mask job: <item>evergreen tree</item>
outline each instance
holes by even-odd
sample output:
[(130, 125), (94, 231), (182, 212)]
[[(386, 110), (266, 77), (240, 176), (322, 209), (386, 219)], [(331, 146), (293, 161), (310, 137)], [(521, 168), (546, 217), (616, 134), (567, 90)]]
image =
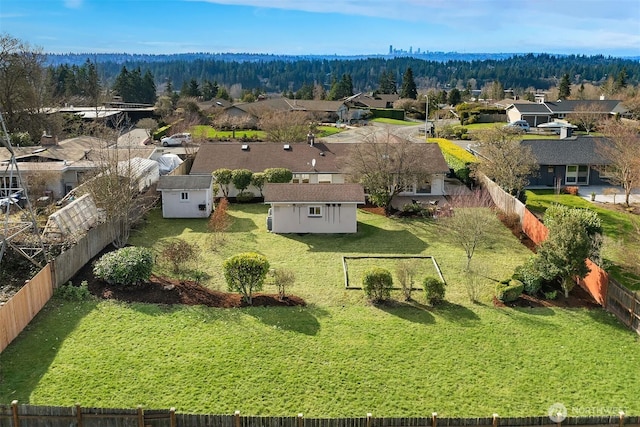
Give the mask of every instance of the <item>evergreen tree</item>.
[(353, 95), (353, 85), (352, 81), (351, 76), (347, 74), (343, 74), (342, 78), (339, 81), (333, 77), (332, 81), (332, 85), (328, 95), (328, 100), (338, 100), (343, 98), (348, 97)]
[(403, 76), (400, 94), (400, 97), (403, 98), (417, 99), (417, 89), (416, 84), (414, 80), (412, 68), (408, 67), (405, 72)]
[(627, 87), (627, 73), (625, 68), (622, 68), (622, 69), (619, 73), (616, 79), (616, 89), (619, 90)]
[(383, 94), (397, 94), (397, 86), (396, 82), (395, 75), (392, 71), (383, 71), (380, 76), (378, 93)]
[(462, 98), (461, 93), (456, 87), (449, 92), (448, 97), (448, 103), (453, 106), (457, 105), (461, 102)]
[(571, 92), (569, 75), (570, 74), (566, 73), (562, 76), (559, 86), (558, 91), (559, 89), (559, 99), (564, 100), (568, 98), (570, 96)]

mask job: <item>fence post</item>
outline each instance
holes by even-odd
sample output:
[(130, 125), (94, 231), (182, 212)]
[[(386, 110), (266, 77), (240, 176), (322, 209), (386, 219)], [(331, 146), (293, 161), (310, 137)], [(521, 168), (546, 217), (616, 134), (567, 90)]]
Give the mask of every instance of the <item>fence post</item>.
[(12, 408), (13, 422), (13, 427), (19, 427), (20, 425), (18, 413), (18, 400), (13, 400), (11, 404)]
[(235, 420), (235, 427), (239, 427), (241, 426), (240, 419), (240, 411), (238, 410), (236, 410), (234, 414)]
[(437, 427), (437, 422), (438, 416), (437, 412), (433, 412), (432, 415), (432, 427)]
[(303, 413), (298, 413), (298, 427), (303, 427)]
[(625, 413), (624, 411), (620, 411), (619, 414), (619, 427), (623, 427), (625, 422)]
[(169, 411), (170, 419), (170, 427), (176, 427), (176, 416), (175, 411), (176, 411), (175, 407), (171, 407)]
[(366, 416), (367, 420), (366, 423), (366, 427), (371, 427), (371, 423), (372, 413), (367, 413)]
[(498, 427), (499, 425), (499, 415), (497, 413), (493, 413), (493, 417), (492, 426), (494, 427)]
[(137, 408), (137, 415), (138, 427), (144, 427), (144, 411), (142, 405), (138, 405)]
[(78, 427), (83, 427), (83, 422), (81, 405), (78, 403), (77, 402), (75, 406), (76, 410), (77, 426)]

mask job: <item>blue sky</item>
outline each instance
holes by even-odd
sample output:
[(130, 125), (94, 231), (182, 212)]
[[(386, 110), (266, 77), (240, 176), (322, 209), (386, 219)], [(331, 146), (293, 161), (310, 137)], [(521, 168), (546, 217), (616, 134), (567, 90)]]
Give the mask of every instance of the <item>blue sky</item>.
[(124, 52), (130, 53), (239, 52), (285, 54), (385, 54), (391, 45), (403, 50), (475, 52), (538, 52), (640, 56), (640, 0), (1, 0), (0, 5), (0, 33), (8, 34), (50, 53)]

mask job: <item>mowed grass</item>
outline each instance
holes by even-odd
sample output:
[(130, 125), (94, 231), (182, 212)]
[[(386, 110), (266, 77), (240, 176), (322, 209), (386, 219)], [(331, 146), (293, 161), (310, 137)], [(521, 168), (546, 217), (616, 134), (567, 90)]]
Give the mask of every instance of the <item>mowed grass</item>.
[[(601, 220), (605, 238), (602, 250), (603, 257), (611, 263), (607, 269), (619, 281), (632, 290), (640, 291), (640, 278), (630, 272), (628, 266), (624, 266), (625, 252), (640, 252), (640, 245), (630, 237), (635, 231), (634, 223), (639, 224), (637, 217), (630, 213), (612, 209), (590, 202), (579, 196), (567, 194), (555, 194), (555, 190), (527, 190), (527, 206), (531, 211), (542, 213), (554, 203), (576, 208), (590, 209), (596, 212)], [(620, 203), (624, 200), (624, 195), (619, 194), (617, 198)], [(582, 191), (590, 191), (586, 189)]]
[(372, 122), (404, 126), (413, 126), (420, 125), (424, 126), (424, 123), (420, 123), (419, 121), (412, 121), (395, 119), (387, 118), (376, 118), (369, 120)]
[[(211, 126), (205, 125), (196, 125), (189, 130), (195, 138), (206, 139), (230, 139), (232, 138), (241, 139), (245, 137), (251, 139), (253, 138), (261, 140), (265, 140), (267, 136), (266, 132), (261, 130), (246, 129), (232, 130), (227, 131), (217, 130)], [(324, 137), (344, 131), (344, 130), (333, 126), (318, 126), (318, 133), (317, 137)]]
[[(232, 414), (236, 409), (247, 415), (294, 415), (301, 412), (309, 417), (376, 416), (429, 416), (434, 410), (441, 416), (514, 416), (545, 415), (551, 403), (562, 402), (570, 408), (593, 406), (624, 409), (628, 415), (640, 414), (640, 376), (640, 344), (637, 337), (602, 310), (520, 309), (496, 308), (489, 302), (495, 278), (504, 278), (531, 254), (496, 220), (492, 230), (495, 237), (491, 247), (482, 249), (474, 258), (475, 267), (484, 274), (482, 304), (470, 304), (465, 293), (462, 250), (446, 242), (438, 224), (429, 220), (394, 220), (359, 211), (359, 232), (355, 235), (276, 235), (265, 232), (265, 205), (232, 205), (230, 213), (235, 220), (223, 244), (214, 244), (203, 220), (165, 220), (154, 210), (145, 227), (135, 234), (130, 243), (158, 248), (163, 240), (178, 236), (200, 244), (203, 254), (196, 267), (209, 273), (208, 287), (226, 289), (220, 273), (222, 259), (250, 249), (265, 254), (273, 266), (293, 269), (298, 280), (290, 292), (305, 298), (309, 305), (296, 308), (213, 309), (202, 307), (172, 307), (104, 301), (67, 302), (53, 299), (22, 334), (0, 356), (0, 403), (18, 399), (21, 403), (113, 407), (177, 408), (179, 412)], [(362, 291), (344, 289), (341, 255), (434, 255), (447, 281), (447, 303), (434, 308), (426, 306), (422, 294), (416, 290), (415, 303), (376, 307), (365, 302)], [(165, 266), (158, 265), (156, 274), (169, 273)]]

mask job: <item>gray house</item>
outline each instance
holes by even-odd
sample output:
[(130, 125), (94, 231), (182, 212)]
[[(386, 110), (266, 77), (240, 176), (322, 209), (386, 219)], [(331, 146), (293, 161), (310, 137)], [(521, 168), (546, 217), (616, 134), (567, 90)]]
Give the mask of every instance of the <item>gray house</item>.
[(560, 139), (523, 140), (522, 144), (531, 148), (533, 154), (536, 158), (540, 167), (537, 175), (529, 178), (529, 186), (544, 186), (553, 187), (558, 185), (565, 186), (608, 185), (607, 176), (605, 171), (608, 162), (599, 152), (599, 145), (608, 143), (606, 138), (583, 136)]

